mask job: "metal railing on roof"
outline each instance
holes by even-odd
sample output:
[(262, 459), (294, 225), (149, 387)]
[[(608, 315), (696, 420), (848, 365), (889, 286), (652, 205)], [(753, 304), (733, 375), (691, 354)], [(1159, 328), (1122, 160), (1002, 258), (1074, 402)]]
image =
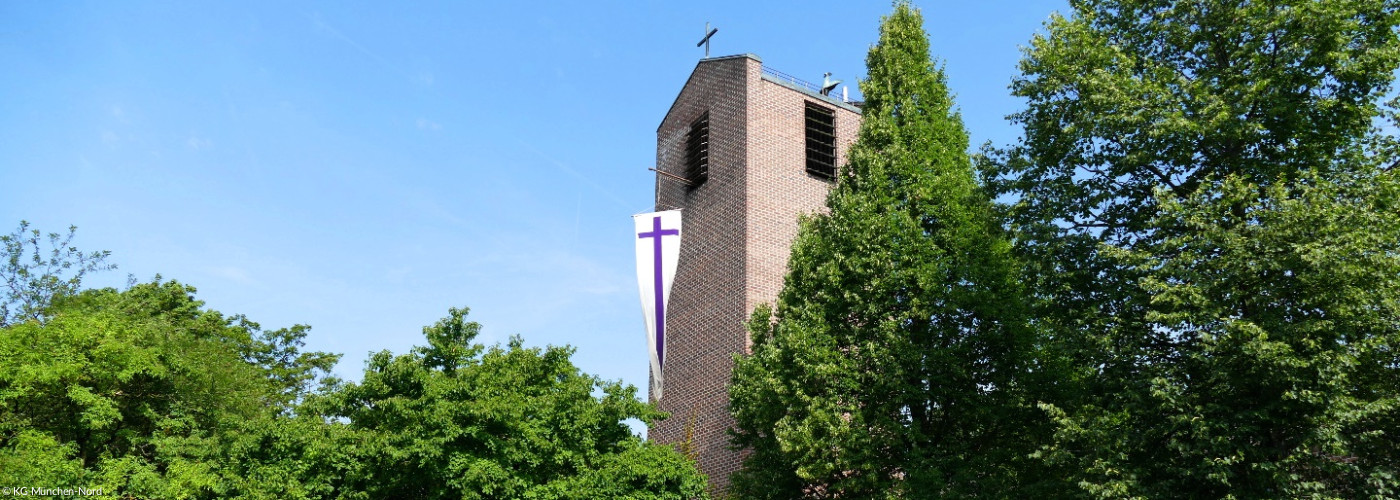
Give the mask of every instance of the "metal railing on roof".
[(762, 68), (762, 73), (767, 74), (775, 78), (807, 89), (814, 93), (820, 94), (821, 88), (820, 86), (764, 65)]
[[(764, 65), (762, 67), (762, 73), (770, 76), (777, 80), (785, 82), (806, 89), (815, 94), (821, 95), (821, 89), (820, 85), (815, 84)], [(849, 103), (852, 101), (847, 101), (839, 90), (833, 92), (834, 95), (827, 95), (828, 98), (838, 102), (844, 102)], [(860, 104), (856, 103), (857, 107)]]

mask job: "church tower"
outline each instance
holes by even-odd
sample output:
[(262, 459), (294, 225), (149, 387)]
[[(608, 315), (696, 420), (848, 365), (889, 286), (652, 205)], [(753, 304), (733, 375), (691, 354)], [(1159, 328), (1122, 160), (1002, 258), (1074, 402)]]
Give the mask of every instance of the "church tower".
[(651, 440), (678, 445), (686, 441), (715, 492), (729, 486), (729, 475), (740, 468), (743, 452), (729, 450), (727, 430), (734, 424), (728, 410), (728, 389), (735, 353), (748, 353), (747, 321), (756, 305), (774, 302), (783, 282), (791, 244), (797, 234), (799, 214), (819, 212), (859, 128), (860, 108), (837, 97), (823, 95), (818, 87), (764, 66), (758, 56), (748, 54), (701, 59), (657, 129), (656, 210), (682, 209), (684, 230), (677, 269), (666, 313), (667, 340), (663, 397), (655, 402), (672, 416), (649, 429)]

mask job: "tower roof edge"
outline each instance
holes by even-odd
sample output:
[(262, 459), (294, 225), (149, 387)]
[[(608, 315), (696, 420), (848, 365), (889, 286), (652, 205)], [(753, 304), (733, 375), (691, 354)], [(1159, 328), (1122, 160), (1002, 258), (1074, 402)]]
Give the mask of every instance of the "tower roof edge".
[(682, 92), (678, 93), (672, 104), (668, 107), (667, 111), (663, 116), (662, 123), (658, 125), (658, 131), (664, 125), (666, 118), (670, 117), (685, 88), (689, 86), (691, 81), (699, 70), (702, 65), (709, 63), (715, 63), (731, 61), (738, 59), (749, 59), (759, 64), (761, 68), (762, 63), (762, 59), (755, 54), (749, 53), (738, 54), (700, 59), (686, 80), (686, 84), (682, 86)]

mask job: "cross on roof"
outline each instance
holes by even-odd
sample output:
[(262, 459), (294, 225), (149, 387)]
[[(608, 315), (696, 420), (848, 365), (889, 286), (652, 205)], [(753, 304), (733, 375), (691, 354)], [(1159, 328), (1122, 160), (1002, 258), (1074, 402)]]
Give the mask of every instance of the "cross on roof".
[(707, 21), (705, 28), (706, 35), (697, 43), (697, 47), (704, 46), (705, 48), (705, 58), (709, 58), (710, 54), (710, 41), (712, 37), (718, 30), (717, 28), (711, 29), (710, 25)]

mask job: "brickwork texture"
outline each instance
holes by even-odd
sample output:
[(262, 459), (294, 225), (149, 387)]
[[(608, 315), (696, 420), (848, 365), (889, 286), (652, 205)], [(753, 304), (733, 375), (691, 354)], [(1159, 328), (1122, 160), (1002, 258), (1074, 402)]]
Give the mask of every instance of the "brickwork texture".
[(729, 449), (727, 429), (732, 426), (727, 393), (735, 354), (748, 352), (747, 319), (756, 305), (773, 302), (782, 285), (791, 244), (797, 232), (799, 215), (821, 210), (831, 181), (806, 173), (805, 103), (810, 102), (835, 110), (838, 164), (842, 164), (859, 127), (860, 115), (856, 110), (795, 86), (762, 75), (762, 62), (754, 55), (739, 55), (700, 60), (657, 130), (657, 170), (684, 177), (686, 136), (694, 120), (709, 112), (709, 177), (705, 183), (693, 187), (663, 174), (656, 177), (656, 210), (683, 209), (683, 231), (678, 268), (668, 304), (664, 397), (653, 401), (672, 416), (649, 428), (649, 439), (679, 446), (689, 438), (690, 448), (716, 493), (729, 486), (728, 476), (740, 468), (743, 452)]

